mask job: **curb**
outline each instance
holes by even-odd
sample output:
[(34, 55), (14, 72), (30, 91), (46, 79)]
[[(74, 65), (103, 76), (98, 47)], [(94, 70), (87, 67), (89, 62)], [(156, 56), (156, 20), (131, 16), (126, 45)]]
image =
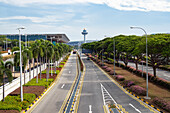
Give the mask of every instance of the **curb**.
[[(35, 99), (29, 106), (29, 107), (25, 109), (27, 110), (25, 110), (21, 113), (26, 113), (37, 101), (41, 99), (48, 90), (48, 89), (52, 87), (52, 86), (57, 80), (59, 76), (60, 78), (61, 74), (62, 73), (66, 63), (67, 63), (68, 60), (67, 60), (60, 72), (59, 72), (57, 77), (55, 79), (49, 86), (49, 87), (44, 90), (42, 94)], [(69, 55), (69, 57), (70, 57), (70, 56)]]

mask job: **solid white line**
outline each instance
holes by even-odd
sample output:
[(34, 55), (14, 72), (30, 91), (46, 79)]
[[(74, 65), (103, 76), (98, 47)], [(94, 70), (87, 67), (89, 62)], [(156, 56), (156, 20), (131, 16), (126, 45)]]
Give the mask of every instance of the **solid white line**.
[(71, 72), (72, 71), (69, 71), (69, 75)]
[(130, 106), (134, 108), (137, 112), (141, 113), (141, 111), (135, 107), (130, 103), (129, 104)]
[(89, 113), (92, 113), (92, 105), (89, 105)]
[(65, 84), (63, 84), (61, 88), (64, 88)]

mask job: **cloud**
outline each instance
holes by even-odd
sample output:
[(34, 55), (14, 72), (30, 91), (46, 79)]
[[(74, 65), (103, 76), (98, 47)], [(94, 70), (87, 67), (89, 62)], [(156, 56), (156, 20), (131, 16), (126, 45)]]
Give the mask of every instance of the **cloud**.
[(13, 17), (0, 18), (0, 21), (7, 20), (30, 20), (35, 23), (49, 22), (58, 22), (63, 20), (58, 19), (60, 18), (56, 16), (52, 16), (38, 17), (34, 17), (20, 16), (11, 16)]
[(88, 3), (101, 4), (105, 4), (109, 6), (110, 7), (120, 10), (124, 10), (133, 11), (133, 10), (140, 11), (159, 11), (170, 12), (170, 1), (168, 0), (0, 0), (0, 2), (2, 2), (8, 4), (19, 6), (29, 6), (31, 4), (63, 4), (84, 4)]

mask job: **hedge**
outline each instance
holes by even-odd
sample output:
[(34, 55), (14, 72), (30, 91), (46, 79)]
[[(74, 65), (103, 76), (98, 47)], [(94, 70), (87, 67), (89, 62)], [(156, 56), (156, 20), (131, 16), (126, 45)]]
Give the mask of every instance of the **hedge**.
[(45, 86), (47, 88), (54, 80), (50, 78), (49, 80), (48, 78), (48, 83), (45, 78), (40, 79), (42, 80), (38, 79), (38, 83), (36, 83), (36, 78), (33, 79), (23, 86)]
[(170, 112), (170, 102), (168, 102), (161, 98), (156, 97), (156, 98), (153, 99), (153, 103), (157, 105), (161, 108), (169, 112)]
[(144, 88), (137, 85), (132, 85), (134, 86), (131, 86), (129, 90), (137, 94), (138, 95), (140, 95), (145, 96), (146, 94), (146, 90)]
[(126, 79), (124, 77), (120, 75), (116, 75), (116, 79), (120, 81), (124, 81)]
[(14, 96), (10, 96), (9, 94), (6, 98), (5, 96), (5, 100), (3, 103), (1, 100), (0, 105), (0, 110), (18, 110), (20, 113), (22, 109), (25, 109), (35, 100), (36, 96), (35, 94), (24, 93), (23, 96), (23, 100), (21, 103), (20, 95)]

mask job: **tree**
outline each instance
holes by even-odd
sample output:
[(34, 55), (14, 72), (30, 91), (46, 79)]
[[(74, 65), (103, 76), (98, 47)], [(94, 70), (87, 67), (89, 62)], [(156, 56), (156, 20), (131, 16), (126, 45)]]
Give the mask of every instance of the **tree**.
[(10, 66), (13, 66), (13, 63), (9, 61), (8, 60), (5, 64), (1, 59), (0, 64), (0, 80), (3, 81), (3, 100), (4, 102), (5, 94), (5, 85), (4, 87), (5, 83), (5, 76), (7, 76), (9, 82), (11, 82), (13, 78), (12, 77), (12, 73), (10, 69)]

